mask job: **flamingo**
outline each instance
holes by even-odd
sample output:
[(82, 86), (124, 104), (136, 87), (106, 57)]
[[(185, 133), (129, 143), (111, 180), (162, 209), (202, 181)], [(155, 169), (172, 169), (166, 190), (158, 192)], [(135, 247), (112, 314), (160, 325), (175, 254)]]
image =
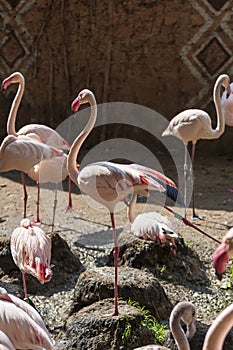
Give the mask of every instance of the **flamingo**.
[[(35, 138), (42, 143), (47, 144), (54, 147), (58, 149), (69, 150), (70, 146), (66, 140), (56, 131), (49, 127), (45, 125), (39, 124), (29, 124), (24, 126), (16, 133), (15, 127), (17, 112), (24, 92), (25, 86), (25, 80), (23, 74), (19, 72), (14, 72), (2, 82), (2, 86), (5, 91), (10, 84), (18, 83), (19, 84), (17, 92), (13, 101), (11, 107), (8, 118), (7, 125), (7, 134), (17, 136), (22, 135), (26, 135), (32, 138)], [(24, 172), (21, 172), (21, 175), (24, 192), (24, 218), (26, 218), (26, 214), (27, 198), (28, 198), (25, 179)], [(67, 209), (71, 209), (72, 206), (70, 202)], [(69, 189), (71, 184), (69, 178)]]
[(135, 211), (135, 207), (137, 199), (137, 195), (133, 194), (132, 200), (130, 201), (128, 214), (131, 225), (131, 232), (137, 237), (142, 239), (155, 241), (163, 246), (164, 246), (168, 243), (171, 247), (175, 248), (175, 238), (179, 238), (177, 234), (174, 230), (171, 223), (166, 216), (164, 216), (156, 212), (148, 212), (140, 214), (136, 217)]
[(83, 89), (72, 103), (72, 111), (77, 112), (81, 104), (89, 103), (91, 107), (91, 114), (88, 122), (83, 130), (74, 141), (68, 155), (68, 171), (72, 181), (80, 188), (80, 190), (107, 208), (110, 214), (114, 243), (114, 269), (115, 273), (114, 286), (114, 311), (113, 315), (118, 315), (118, 292), (117, 277), (118, 255), (118, 248), (117, 237), (115, 228), (114, 211), (116, 204), (120, 201), (125, 199), (129, 194), (134, 192), (143, 194), (144, 196), (148, 196), (147, 190), (150, 188), (157, 191), (165, 192), (176, 201), (178, 191), (175, 183), (164, 175), (152, 169), (136, 164), (127, 165), (123, 164), (118, 164), (110, 162), (99, 162), (89, 164), (80, 171), (76, 165), (76, 161), (80, 147), (94, 127), (97, 116), (97, 106), (94, 94), (89, 89)]
[(32, 306), (20, 299), (13, 295), (7, 293), (4, 288), (0, 288), (0, 330), (9, 338), (12, 343), (14, 347), (9, 347), (6, 349), (21, 349), (44, 350), (42, 349), (50, 350), (54, 350), (54, 342), (49, 333), (46, 327), (44, 322), (36, 310)]
[(15, 348), (12, 343), (10, 339), (9, 339), (5, 333), (0, 330), (0, 349), (3, 350), (15, 350)]
[[(54, 229), (55, 214), (57, 203), (57, 191), (58, 183), (64, 180), (68, 176), (67, 163), (67, 156), (64, 152), (60, 157), (53, 158), (48, 160), (45, 160), (37, 164), (28, 171), (28, 176), (35, 181), (36, 181), (38, 190), (37, 199), (37, 215), (36, 222), (40, 222), (39, 210), (40, 194), (40, 183), (46, 183), (50, 182), (55, 184), (55, 194), (53, 211), (52, 222), (52, 233)], [(69, 197), (67, 209), (72, 208), (71, 187), (69, 182)]]
[[(173, 118), (169, 123), (168, 127), (163, 131), (162, 136), (174, 136), (182, 140), (184, 144), (185, 148), (184, 173), (185, 184), (184, 189), (185, 217), (186, 215), (186, 206), (188, 166), (187, 162), (188, 152), (188, 144), (191, 140), (192, 144), (192, 150), (191, 157), (192, 167), (194, 164), (195, 148), (196, 144), (199, 139), (216, 139), (220, 137), (224, 132), (225, 128), (225, 120), (221, 104), (220, 91), (222, 86), (226, 89), (227, 98), (231, 94), (231, 89), (229, 84), (230, 80), (229, 76), (225, 74), (221, 74), (217, 79), (214, 86), (213, 93), (213, 98), (216, 109), (217, 115), (217, 126), (214, 130), (211, 125), (211, 119), (209, 115), (204, 111), (199, 109), (188, 109), (180, 113)], [(195, 213), (194, 196), (194, 190), (193, 192), (193, 218), (201, 218)]]
[(28, 297), (25, 274), (27, 273), (32, 275), (38, 279), (41, 284), (43, 284), (51, 279), (52, 273), (50, 266), (51, 254), (51, 240), (40, 227), (32, 225), (29, 219), (22, 219), (20, 223), (20, 227), (17, 227), (12, 233), (10, 242), (11, 252), (14, 262), (18, 266), (22, 273), (23, 282), (25, 298), (29, 298)]
[[(233, 125), (233, 94), (231, 93), (229, 97), (227, 97), (227, 95), (225, 91), (224, 91), (221, 98), (222, 107), (225, 118), (225, 124), (228, 126), (232, 127)], [(233, 91), (233, 83), (230, 84), (231, 90), (232, 91)]]
[[(190, 302), (186, 301), (182, 301), (177, 304), (173, 309), (171, 313), (169, 322), (171, 331), (173, 335), (178, 348), (178, 350), (190, 350), (188, 339), (192, 338), (196, 331), (195, 320), (196, 313), (196, 309), (194, 305)], [(167, 347), (155, 345), (155, 344), (151, 345), (142, 346), (133, 350), (169, 350)], [(180, 322), (183, 321), (186, 325), (187, 329), (185, 334)]]
[(233, 256), (233, 228), (231, 228), (222, 239), (222, 243), (219, 246), (215, 251), (213, 257), (213, 263), (215, 270), (216, 275), (220, 281), (222, 278), (223, 272), (224, 274), (226, 264), (231, 256)]

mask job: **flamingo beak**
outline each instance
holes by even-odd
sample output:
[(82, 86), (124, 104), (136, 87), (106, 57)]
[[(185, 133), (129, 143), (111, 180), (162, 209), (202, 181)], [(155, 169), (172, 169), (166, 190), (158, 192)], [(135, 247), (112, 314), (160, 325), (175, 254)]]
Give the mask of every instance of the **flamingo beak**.
[(226, 99), (229, 98), (229, 97), (231, 93), (231, 88), (229, 84), (226, 90)]
[(71, 108), (73, 112), (77, 112), (80, 106), (80, 97), (78, 96), (72, 103)]
[(215, 269), (215, 273), (218, 279), (221, 280), (222, 278), (222, 276), (225, 271), (225, 266), (229, 259), (228, 255), (227, 254), (227, 249), (228, 245), (224, 242), (222, 243), (221, 243), (214, 253), (213, 258), (213, 265)]

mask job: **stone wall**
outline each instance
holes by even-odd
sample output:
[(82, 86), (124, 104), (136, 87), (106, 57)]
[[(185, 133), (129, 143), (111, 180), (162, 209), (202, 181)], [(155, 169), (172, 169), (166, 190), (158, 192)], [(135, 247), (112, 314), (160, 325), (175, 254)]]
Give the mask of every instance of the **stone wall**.
[[(2, 23), (0, 30), (0, 75), (1, 81), (14, 71), (20, 71), (25, 75), (26, 81), (25, 93), (18, 113), (17, 128), (29, 122), (40, 122), (56, 128), (70, 113), (70, 103), (80, 90), (87, 87), (95, 93), (98, 103), (113, 101), (133, 102), (154, 109), (170, 119), (180, 111), (192, 107), (205, 109), (210, 112), (215, 120), (215, 112), (212, 100), (212, 90), (216, 77), (223, 72), (233, 75), (232, 59), (233, 39), (232, 0), (138, 0), (127, 1), (121, 0), (55, 0), (0, 0), (0, 18)], [(7, 117), (11, 103), (16, 91), (16, 86), (11, 86), (5, 94), (0, 94), (0, 122), (1, 138), (5, 135)], [(232, 134), (231, 128), (227, 128), (220, 140), (208, 142), (209, 151), (223, 153), (230, 150)], [(203, 149), (206, 141), (202, 141)]]

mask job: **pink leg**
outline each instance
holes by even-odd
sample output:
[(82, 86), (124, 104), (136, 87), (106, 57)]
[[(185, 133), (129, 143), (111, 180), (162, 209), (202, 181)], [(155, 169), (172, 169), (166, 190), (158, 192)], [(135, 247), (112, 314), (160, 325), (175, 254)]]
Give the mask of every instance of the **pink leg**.
[(68, 204), (66, 211), (68, 211), (72, 210), (72, 203), (71, 188), (71, 179), (69, 175), (68, 180), (68, 191), (69, 195)]
[(113, 316), (117, 316), (119, 314), (118, 309), (118, 258), (119, 250), (118, 245), (116, 232), (115, 225), (114, 217), (114, 213), (110, 213), (111, 220), (112, 226), (113, 235), (114, 241), (114, 267), (115, 271), (114, 290), (114, 311)]
[(28, 298), (27, 288), (26, 283), (26, 278), (25, 273), (22, 273), (22, 277), (23, 281), (24, 292), (25, 298)]
[(26, 214), (27, 202), (28, 197), (27, 192), (26, 185), (25, 176), (24, 172), (21, 172), (21, 180), (23, 185), (24, 195), (24, 218), (26, 218)]
[(55, 184), (55, 195), (54, 202), (53, 211), (52, 226), (52, 232), (54, 231), (55, 215), (57, 204), (57, 184)]

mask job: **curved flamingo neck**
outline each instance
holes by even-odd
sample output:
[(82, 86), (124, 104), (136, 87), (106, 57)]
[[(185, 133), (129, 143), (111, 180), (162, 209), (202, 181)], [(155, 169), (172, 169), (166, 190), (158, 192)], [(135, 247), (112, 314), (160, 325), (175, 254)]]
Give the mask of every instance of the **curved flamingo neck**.
[(213, 322), (209, 329), (208, 330), (207, 334), (206, 334), (203, 346), (203, 350), (215, 350), (222, 349), (226, 336), (232, 327), (233, 321), (233, 304), (230, 304), (225, 310), (221, 312)]
[(17, 112), (24, 92), (25, 86), (25, 81), (24, 77), (20, 74), (19, 73), (18, 78), (19, 86), (17, 92), (13, 101), (11, 107), (8, 118), (7, 125), (7, 134), (10, 135), (17, 135), (15, 128), (16, 118)]
[(95, 124), (97, 116), (97, 106), (94, 94), (89, 94), (87, 103), (88, 102), (90, 104), (91, 108), (91, 113), (88, 122), (85, 127), (75, 140), (72, 145), (69, 152), (67, 160), (68, 167), (68, 171), (73, 182), (78, 186), (77, 178), (79, 174), (79, 170), (76, 165), (77, 164), (76, 160), (80, 149), (85, 140), (92, 130)]
[(128, 214), (129, 222), (132, 223), (133, 223), (136, 217), (135, 212), (135, 207), (137, 199), (137, 194), (134, 193), (131, 201), (130, 202), (128, 209)]
[(216, 138), (220, 137), (223, 133), (225, 129), (225, 118), (224, 114), (222, 110), (221, 99), (220, 95), (221, 93), (221, 89), (222, 83), (225, 78), (225, 76), (220, 76), (217, 80), (214, 86), (213, 94), (213, 98), (217, 114), (217, 125), (215, 129), (211, 129), (211, 132), (212, 138)]
[(177, 346), (179, 350), (190, 350), (190, 346), (186, 335), (185, 335), (184, 331), (181, 326), (181, 319), (184, 311), (183, 308), (179, 310), (178, 309), (175, 313), (174, 310), (171, 314), (170, 321), (170, 328), (175, 339)]

